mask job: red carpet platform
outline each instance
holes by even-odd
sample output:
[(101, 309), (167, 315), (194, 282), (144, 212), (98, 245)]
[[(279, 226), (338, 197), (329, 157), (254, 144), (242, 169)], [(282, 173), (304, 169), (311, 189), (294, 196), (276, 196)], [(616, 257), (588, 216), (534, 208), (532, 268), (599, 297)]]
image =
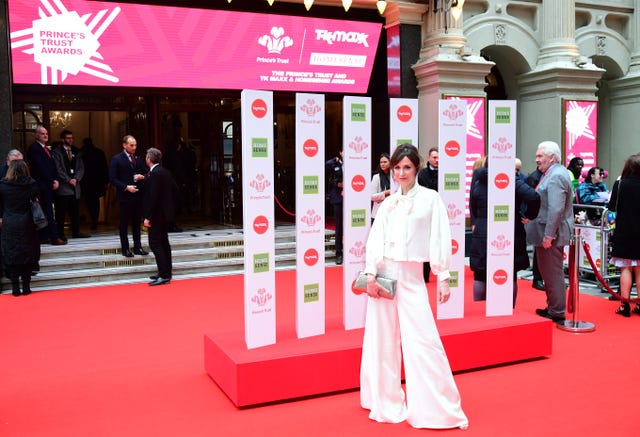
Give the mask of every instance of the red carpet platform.
[[(245, 347), (243, 330), (204, 334), (205, 370), (236, 406), (240, 407), (338, 391), (359, 387), (359, 374), (363, 329), (345, 331), (342, 327), (341, 318), (334, 318), (327, 321), (326, 335), (302, 339), (296, 338), (294, 325), (278, 326), (277, 341), (275, 345), (249, 350)], [(467, 303), (464, 319), (436, 321), (453, 371), (460, 371), (551, 355), (553, 322), (527, 313), (516, 312), (512, 317), (484, 317), (485, 303)]]

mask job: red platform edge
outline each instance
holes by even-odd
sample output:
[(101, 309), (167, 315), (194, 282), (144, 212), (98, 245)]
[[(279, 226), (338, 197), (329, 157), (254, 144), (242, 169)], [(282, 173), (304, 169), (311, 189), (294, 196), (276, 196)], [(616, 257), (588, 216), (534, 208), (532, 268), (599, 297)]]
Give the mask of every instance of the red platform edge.
[[(297, 340), (294, 327), (285, 327), (278, 330), (276, 344), (249, 350), (246, 347), (242, 330), (204, 334), (204, 359), (206, 372), (238, 408), (271, 402), (358, 388), (363, 329), (344, 331), (339, 320), (328, 320), (325, 335)], [(472, 315), (461, 319), (436, 321), (453, 372), (515, 362), (551, 355), (553, 322), (529, 314), (516, 312), (513, 316), (487, 317), (483, 315)]]

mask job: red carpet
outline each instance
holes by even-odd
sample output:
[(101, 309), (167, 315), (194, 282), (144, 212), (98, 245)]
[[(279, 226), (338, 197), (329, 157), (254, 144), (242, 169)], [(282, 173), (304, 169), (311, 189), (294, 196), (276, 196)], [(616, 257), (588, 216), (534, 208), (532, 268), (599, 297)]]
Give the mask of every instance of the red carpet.
[[(237, 409), (204, 372), (202, 339), (203, 331), (242, 328), (242, 276), (173, 281), (169, 286), (149, 287), (145, 284), (40, 292), (28, 297), (0, 296), (0, 361), (2, 368), (0, 383), (0, 436), (327, 436), (382, 436), (440, 434), (495, 436), (594, 435), (629, 436), (638, 434), (635, 419), (640, 391), (638, 339), (640, 335), (640, 316), (625, 319), (612, 313), (618, 304), (587, 295), (581, 297), (581, 319), (597, 324), (595, 333), (573, 334), (554, 329), (553, 354), (549, 358), (455, 374), (471, 426), (468, 431), (418, 431), (405, 424), (391, 425), (372, 423), (358, 404), (358, 390), (247, 409)], [(544, 305), (544, 293), (529, 288), (530, 282), (521, 281), (518, 309), (531, 312)], [(340, 316), (341, 296), (335, 291), (327, 297), (328, 316)], [(292, 299), (278, 298), (278, 317), (293, 317)], [(293, 283), (293, 272), (278, 273), (278, 284)], [(338, 268), (328, 268), (327, 283), (337, 283)]]

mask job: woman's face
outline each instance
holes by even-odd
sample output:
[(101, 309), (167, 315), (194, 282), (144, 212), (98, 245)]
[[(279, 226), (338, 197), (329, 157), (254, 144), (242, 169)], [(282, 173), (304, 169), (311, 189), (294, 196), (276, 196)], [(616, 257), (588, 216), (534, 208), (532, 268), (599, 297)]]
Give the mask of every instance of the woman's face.
[(599, 169), (596, 169), (591, 177), (592, 182), (593, 184), (597, 184), (603, 182), (604, 176), (600, 171)]
[(381, 157), (379, 163), (380, 168), (383, 172), (388, 173), (390, 165), (390, 160), (385, 157)]
[(406, 157), (404, 158), (396, 164), (393, 168), (395, 181), (399, 184), (402, 190), (402, 193), (406, 193), (408, 191), (414, 186), (417, 172), (415, 165)]

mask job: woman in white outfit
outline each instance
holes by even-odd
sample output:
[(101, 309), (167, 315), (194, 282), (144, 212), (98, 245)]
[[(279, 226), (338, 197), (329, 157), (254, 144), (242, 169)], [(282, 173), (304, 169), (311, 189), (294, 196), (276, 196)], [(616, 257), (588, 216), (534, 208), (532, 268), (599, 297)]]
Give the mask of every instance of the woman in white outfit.
[(371, 183), (372, 196), (371, 199), (373, 203), (371, 213), (372, 223), (375, 218), (378, 209), (383, 200), (390, 195), (390, 158), (388, 153), (381, 153), (379, 160), (379, 170), (373, 175)]
[[(423, 262), (430, 261), (434, 273), (438, 275), (439, 284), (437, 299), (438, 303), (446, 302), (450, 295), (448, 282), (451, 253), (451, 237), (446, 209), (437, 192), (423, 187), (416, 183), (416, 176), (421, 162), (418, 150), (410, 144), (402, 144), (396, 148), (390, 163), (399, 190), (382, 203), (369, 235), (366, 250), (367, 293), (368, 297), (360, 377), (362, 407), (370, 410), (369, 418), (381, 422), (399, 423), (406, 420), (411, 426), (418, 428), (468, 428), (468, 420), (461, 408), (461, 400), (430, 307), (422, 271)], [(397, 279), (397, 289), (394, 300), (379, 298), (380, 287), (375, 281), (375, 274)], [(401, 362), (404, 357), (406, 396), (401, 384)]]

